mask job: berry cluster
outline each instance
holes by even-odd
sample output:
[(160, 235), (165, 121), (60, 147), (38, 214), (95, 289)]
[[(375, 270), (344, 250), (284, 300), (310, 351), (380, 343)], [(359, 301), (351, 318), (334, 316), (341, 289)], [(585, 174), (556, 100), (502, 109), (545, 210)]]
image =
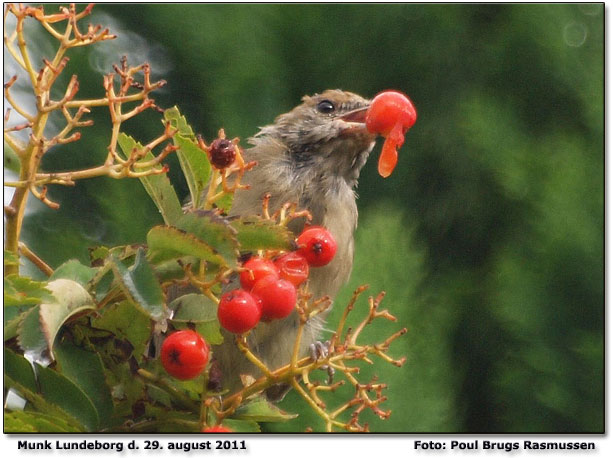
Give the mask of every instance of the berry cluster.
[(336, 252), (336, 243), (329, 231), (319, 226), (308, 226), (299, 236), (296, 241), (298, 249), (273, 258), (258, 256), (252, 257), (243, 264), (244, 269), (240, 275), (241, 288), (227, 292), (221, 298), (218, 309), (218, 318), (221, 326), (232, 333), (241, 334), (255, 327), (261, 320), (266, 321), (285, 318), (294, 310), (297, 297), (296, 288), (307, 280), (309, 273), (309, 267), (319, 267), (328, 264), (333, 258)]

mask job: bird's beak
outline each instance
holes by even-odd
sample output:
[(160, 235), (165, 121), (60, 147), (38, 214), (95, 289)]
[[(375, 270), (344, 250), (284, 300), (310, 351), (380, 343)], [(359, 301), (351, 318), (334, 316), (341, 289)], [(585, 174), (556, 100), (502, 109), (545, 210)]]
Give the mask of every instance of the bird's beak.
[(366, 119), (366, 115), (369, 107), (367, 106), (352, 111), (338, 118), (346, 123), (347, 123), (347, 127), (341, 132), (344, 134), (348, 134), (362, 132), (366, 132), (366, 127), (365, 123)]
[(369, 107), (366, 107), (354, 110), (340, 117), (343, 121), (347, 122), (358, 123), (365, 123), (366, 118), (366, 114)]

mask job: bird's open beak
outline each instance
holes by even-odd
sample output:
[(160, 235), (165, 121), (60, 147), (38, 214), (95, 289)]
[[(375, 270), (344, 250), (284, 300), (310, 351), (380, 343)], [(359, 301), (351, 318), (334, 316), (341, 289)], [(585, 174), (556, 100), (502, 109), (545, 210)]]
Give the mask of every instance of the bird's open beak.
[(366, 116), (369, 106), (361, 108), (352, 111), (338, 118), (346, 123), (347, 123), (347, 127), (343, 130), (343, 134), (362, 132), (366, 132), (366, 127), (365, 123), (366, 119)]
[(343, 121), (355, 123), (365, 123), (368, 107), (364, 107), (350, 112), (340, 117)]

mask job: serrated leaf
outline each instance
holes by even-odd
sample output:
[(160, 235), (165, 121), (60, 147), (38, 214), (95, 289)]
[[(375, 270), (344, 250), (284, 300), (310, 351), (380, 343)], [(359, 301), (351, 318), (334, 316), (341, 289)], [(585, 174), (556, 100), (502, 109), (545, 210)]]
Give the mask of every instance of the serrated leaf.
[[(4, 434), (19, 433), (31, 433), (42, 432), (36, 426), (29, 416), (34, 414), (27, 413), (20, 411), (16, 411), (10, 412), (6, 410), (4, 412)], [(27, 417), (20, 415), (25, 413)]]
[(44, 412), (44, 414), (59, 418), (64, 422), (72, 427), (75, 431), (83, 431), (84, 429), (82, 424), (77, 419), (70, 415), (61, 408), (53, 403), (45, 399), (42, 395), (27, 388), (13, 379), (5, 373), (4, 378), (5, 388), (13, 388), (24, 398), (31, 404), (31, 406), (39, 412)]
[(4, 327), (4, 340), (5, 342), (17, 336), (20, 325), (24, 317), (25, 312), (19, 313), (17, 316), (7, 319), (5, 310)]
[(210, 211), (198, 210), (184, 214), (177, 222), (176, 227), (194, 235), (209, 245), (226, 260), (228, 266), (235, 267), (238, 255), (238, 248), (236, 236), (236, 229), (231, 226), (226, 219), (221, 217)]
[(204, 338), (209, 344), (218, 345), (223, 342), (223, 338), (217, 318), (217, 305), (209, 298), (201, 294), (192, 294), (194, 293), (181, 296), (174, 300), (169, 306), (173, 313), (172, 323), (178, 328), (183, 328), (187, 327), (187, 323), (192, 323), (196, 325), (196, 329)]
[(58, 267), (50, 277), (49, 281), (61, 278), (73, 280), (82, 285), (82, 286), (86, 286), (89, 281), (95, 276), (97, 269), (86, 266), (82, 264), (76, 259), (67, 261)]
[(238, 231), (236, 236), (240, 246), (240, 251), (252, 251), (264, 249), (292, 250), (293, 233), (285, 227), (274, 224), (274, 222), (256, 217), (244, 217), (232, 221), (231, 225)]
[(3, 318), (4, 324), (4, 341), (14, 338), (17, 334), (19, 326), (24, 317), (26, 312), (34, 306), (23, 306), (21, 307), (8, 307), (4, 309), (4, 314)]
[(16, 381), (29, 390), (37, 393), (38, 389), (32, 366), (24, 357), (10, 350), (5, 347), (4, 352), (4, 371), (7, 376)]
[(182, 115), (180, 113), (177, 107), (174, 106), (170, 108), (165, 110), (163, 115), (165, 121), (169, 121), (172, 127), (178, 129), (178, 134), (193, 140), (195, 137), (194, 133), (191, 127), (187, 122), (186, 118)]
[(9, 412), (5, 410), (4, 415), (4, 433), (22, 433), (26, 432), (47, 433), (72, 433), (81, 432), (78, 428), (70, 424), (60, 417), (54, 416), (39, 412), (23, 411), (17, 411)]
[(47, 287), (53, 295), (52, 300), (39, 305), (26, 312), (18, 329), (18, 342), (25, 353), (30, 355), (33, 361), (40, 361), (45, 360), (47, 350), (52, 357), (53, 344), (56, 336), (64, 322), (73, 315), (82, 311), (96, 309), (91, 297), (85, 289), (78, 283), (72, 280), (58, 279), (49, 283)]
[(4, 266), (18, 266), (19, 264), (19, 258), (16, 253), (6, 250), (4, 250)]
[(14, 306), (35, 305), (45, 301), (52, 301), (53, 297), (47, 286), (47, 282), (43, 282), (35, 281), (27, 277), (22, 277), (14, 274), (4, 277), (4, 306)]
[(151, 333), (151, 321), (147, 315), (139, 308), (129, 301), (125, 301), (120, 303), (116, 303), (109, 306), (102, 310), (100, 316), (91, 320), (91, 324), (93, 328), (106, 330), (112, 333), (119, 338), (127, 340), (133, 348), (132, 354), (138, 359), (140, 359), (145, 349), (146, 344), (150, 337)]
[(173, 139), (174, 144), (180, 148), (176, 152), (191, 195), (192, 204), (194, 208), (199, 208), (203, 193), (203, 191), (206, 187), (210, 178), (211, 166), (206, 153), (193, 141), (177, 133)]
[(214, 202), (215, 206), (223, 211), (223, 213), (228, 214), (232, 206), (234, 197), (234, 193), (225, 193)]
[[(159, 175), (151, 175), (139, 178), (145, 189), (154, 202), (161, 214), (166, 224), (173, 224), (183, 213), (181, 205), (176, 193), (166, 174)], [(118, 142), (125, 158), (129, 156), (131, 152), (134, 148), (142, 148), (142, 146), (129, 136), (121, 132), (118, 137)], [(154, 155), (149, 151), (142, 159), (146, 161), (154, 159)]]
[(194, 235), (174, 227), (170, 226), (156, 226), (151, 229), (147, 235), (147, 241), (151, 256), (152, 261), (159, 262), (188, 255), (216, 264), (226, 265), (226, 260), (220, 255), (209, 245)]
[(80, 284), (73, 280), (63, 279), (58, 279), (49, 283), (48, 287), (52, 292), (56, 302), (44, 303), (40, 304), (40, 317), (41, 329), (45, 336), (47, 345), (53, 355), (53, 345), (58, 332), (66, 320), (73, 315), (82, 311), (95, 309), (94, 303), (90, 295)]
[(100, 426), (107, 426), (113, 411), (113, 403), (109, 387), (106, 383), (103, 365), (100, 356), (96, 353), (84, 350), (67, 341), (59, 343), (55, 348), (54, 351), (60, 372), (82, 389), (92, 402), (98, 414), (100, 421)]
[(281, 422), (290, 420), (296, 418), (298, 414), (290, 414), (282, 410), (262, 397), (259, 397), (254, 400), (242, 405), (238, 408), (232, 418), (260, 422)]
[(145, 257), (143, 248), (139, 248), (133, 265), (129, 268), (116, 258), (113, 259), (113, 269), (117, 277), (126, 293), (134, 303), (141, 307), (152, 319), (157, 321), (166, 318), (166, 310), (164, 296), (160, 285), (151, 266)]
[(66, 377), (51, 369), (37, 364), (36, 366), (40, 387), (40, 391), (46, 401), (53, 403), (72, 416), (85, 426), (88, 431), (95, 431), (99, 425), (99, 418), (94, 405), (89, 397), (74, 383)]

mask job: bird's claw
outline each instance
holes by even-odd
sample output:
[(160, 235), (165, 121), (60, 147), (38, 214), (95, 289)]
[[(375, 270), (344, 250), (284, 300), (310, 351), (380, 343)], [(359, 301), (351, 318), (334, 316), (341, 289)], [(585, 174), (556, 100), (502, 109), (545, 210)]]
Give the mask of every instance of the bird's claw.
[[(327, 358), (329, 354), (330, 341), (323, 342), (317, 341), (314, 343), (309, 345), (310, 356), (313, 361), (321, 360)], [(328, 377), (327, 383), (332, 384), (335, 371), (333, 367), (329, 365), (323, 365), (319, 368), (327, 371)]]

